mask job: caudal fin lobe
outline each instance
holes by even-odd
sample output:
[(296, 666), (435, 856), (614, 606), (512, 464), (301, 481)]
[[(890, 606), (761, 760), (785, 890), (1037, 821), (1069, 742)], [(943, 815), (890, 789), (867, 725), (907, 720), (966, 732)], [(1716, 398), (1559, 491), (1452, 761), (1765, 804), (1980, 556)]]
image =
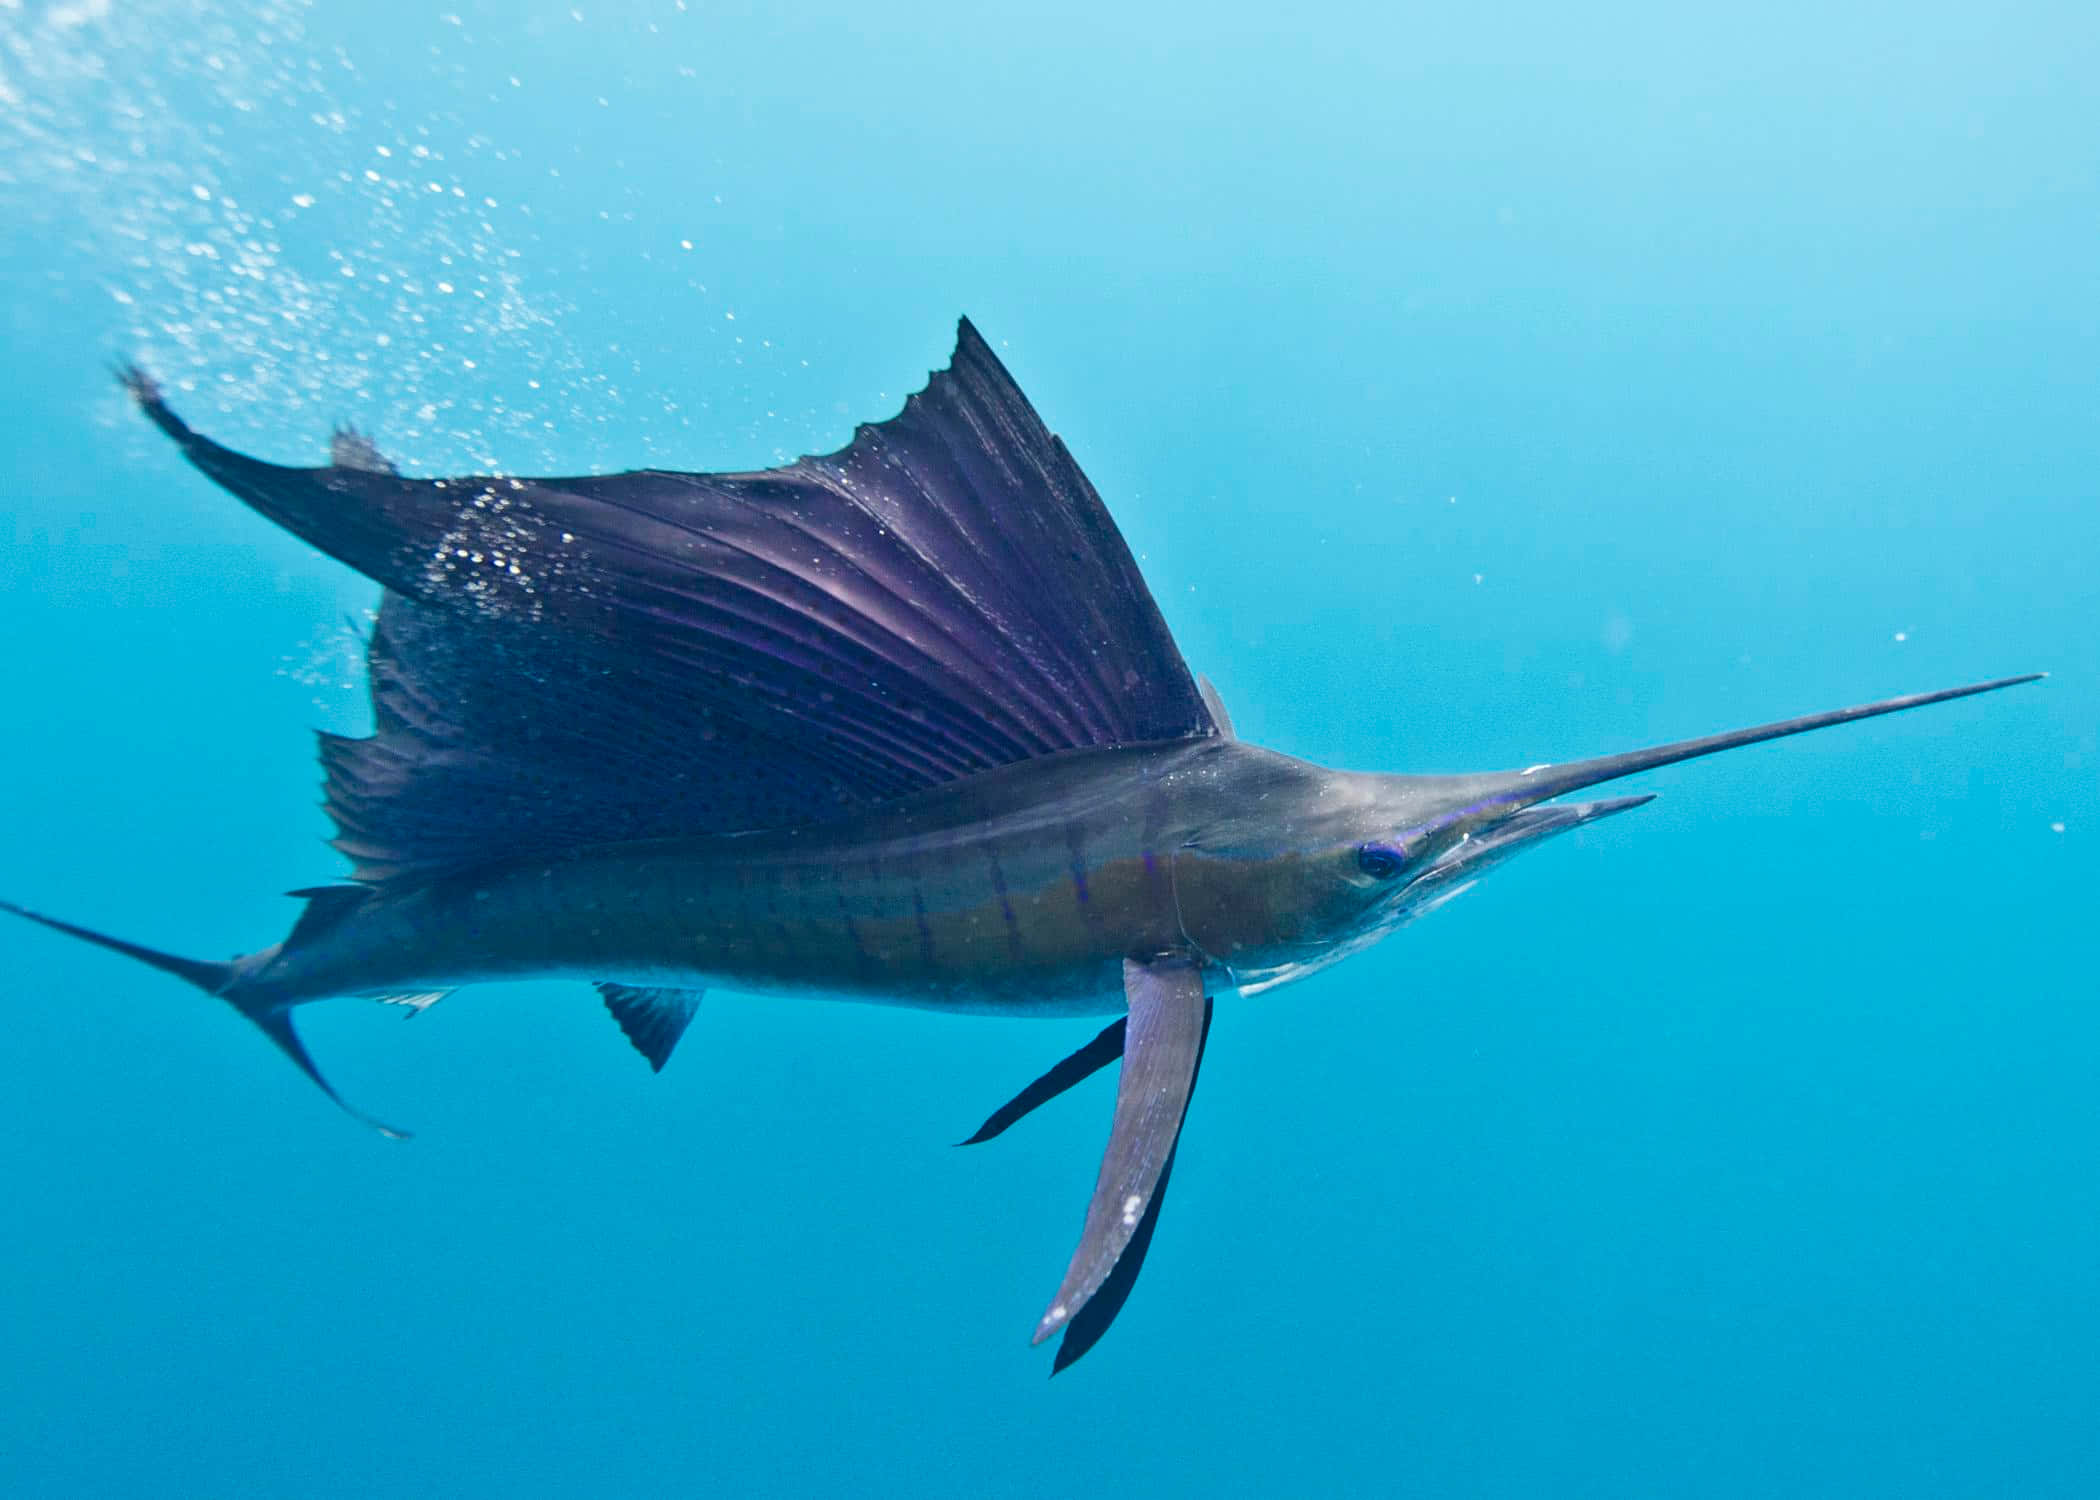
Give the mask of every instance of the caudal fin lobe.
[(236, 969), (235, 963), (192, 959), (171, 954), (54, 918), (9, 902), (0, 901), (0, 909), (51, 929), (138, 960), (165, 972), (173, 974), (212, 995), (221, 995), (232, 982)]
[(393, 1139), (406, 1139), (408, 1134), (351, 1108), (322, 1074), (299, 1038), (287, 1008), (250, 1006), (233, 992), (242, 967), (239, 961), (200, 960), (175, 955), (45, 915), (10, 902), (0, 901), (0, 909), (58, 932), (123, 955), (180, 978), (211, 995), (226, 1000), (251, 1021), (340, 1108), (360, 1122)]

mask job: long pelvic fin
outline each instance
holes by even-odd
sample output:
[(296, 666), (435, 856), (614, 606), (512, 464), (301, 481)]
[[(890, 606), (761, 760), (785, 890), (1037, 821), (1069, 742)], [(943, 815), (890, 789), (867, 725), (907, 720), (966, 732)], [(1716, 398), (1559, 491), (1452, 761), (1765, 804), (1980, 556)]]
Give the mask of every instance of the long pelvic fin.
[(1127, 1018), (1118, 1018), (1083, 1046), (1046, 1071), (988, 1117), (975, 1133), (957, 1145), (975, 1145), (995, 1138), (1028, 1114), (1077, 1085), (1123, 1055)]
[(241, 968), (238, 962), (188, 959), (44, 915), (12, 903), (0, 902), (0, 909), (53, 930), (134, 959), (181, 978), (205, 992), (226, 1000), (258, 1027), (322, 1092), (348, 1115), (391, 1139), (407, 1139), (409, 1133), (373, 1118), (348, 1104), (320, 1071), (298, 1035), (288, 1008), (252, 1008), (233, 993)]
[(1128, 1243), (1094, 1296), (1070, 1319), (1053, 1359), (1053, 1377), (1089, 1352), (1106, 1333), (1131, 1293), (1148, 1251), (1168, 1189), (1176, 1154), (1171, 1149), (1141, 1218)]
[[(1128, 1014), (1113, 1125), (1080, 1239), (1058, 1291), (1035, 1329), (1034, 1344), (1068, 1328), (1076, 1343), (1062, 1353), (1056, 1367), (1062, 1369), (1099, 1339), (1126, 1295), (1150, 1240), (1151, 1226), (1199, 1068), (1212, 1010), (1198, 965), (1176, 955), (1144, 963), (1127, 959), (1123, 965)], [(1105, 1290), (1108, 1296), (1091, 1319), (1083, 1316)], [(1111, 1275), (1129, 1262), (1110, 1292)]]
[(1992, 680), (1933, 692), (1912, 694), (1648, 748), (1568, 763), (1544, 765), (1498, 778), (1514, 795), (1493, 800), (1532, 803), (1644, 771), (1761, 742), (1994, 691), (2043, 679), (2047, 673), (2035, 673)]

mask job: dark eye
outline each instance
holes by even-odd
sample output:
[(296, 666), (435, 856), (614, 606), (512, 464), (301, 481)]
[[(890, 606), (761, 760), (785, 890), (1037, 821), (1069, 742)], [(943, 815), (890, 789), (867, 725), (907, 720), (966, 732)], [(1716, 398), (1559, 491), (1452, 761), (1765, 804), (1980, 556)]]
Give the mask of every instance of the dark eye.
[(1403, 854), (1392, 847), (1372, 844), (1358, 846), (1356, 857), (1357, 866), (1365, 875), (1380, 881), (1392, 879), (1400, 873), (1405, 863)]

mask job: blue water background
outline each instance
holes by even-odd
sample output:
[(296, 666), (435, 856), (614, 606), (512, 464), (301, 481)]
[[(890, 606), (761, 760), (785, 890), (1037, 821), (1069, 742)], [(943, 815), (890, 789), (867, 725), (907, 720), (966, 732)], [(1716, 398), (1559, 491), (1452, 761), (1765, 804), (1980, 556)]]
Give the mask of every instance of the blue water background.
[(349, 1000), (307, 1013), (313, 1046), (351, 1098), (419, 1133), (395, 1146), (346, 1123), (230, 1011), (165, 977), (17, 923), (0, 931), (8, 997), (0, 1092), (0, 1490), (23, 1496), (909, 1495), (2084, 1496), (2100, 1493), (2100, 645), (2100, 112), (2100, 13), (2088, 4), (1440, 7), (639, 3), (26, 3), (0, 10), (2, 697), (0, 895), (180, 951), (215, 956), (275, 941), (296, 909), (279, 892), (332, 877), (309, 730), (362, 727), (356, 629), (375, 592), (191, 474), (113, 390), (107, 360), (144, 357), (200, 427), (280, 461), (315, 462), (333, 420), (355, 419), (416, 472), (749, 466), (838, 445), (945, 361), (957, 313), (974, 318), (1110, 502), (1192, 664), (1216, 679), (1246, 738), (1335, 765), (1422, 770), (1523, 766), (2015, 671), (2051, 670), (2047, 684), (1641, 777), (1658, 803), (1521, 860), (1449, 910), (1310, 983), (1221, 1008), (1170, 1205), (1136, 1296), (1108, 1341), (1058, 1380), (1025, 1338), (1066, 1261), (1107, 1126), (1106, 1076), (982, 1150), (946, 1144), (1091, 1029), (712, 995), (672, 1067), (654, 1080), (581, 986), (487, 986), (416, 1020)]

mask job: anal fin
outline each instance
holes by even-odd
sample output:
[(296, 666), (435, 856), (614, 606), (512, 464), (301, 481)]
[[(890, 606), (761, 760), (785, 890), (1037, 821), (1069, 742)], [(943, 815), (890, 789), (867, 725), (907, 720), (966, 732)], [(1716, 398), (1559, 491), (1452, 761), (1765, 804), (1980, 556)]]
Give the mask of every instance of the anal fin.
[(595, 987), (603, 998), (607, 1008), (631, 1043), (648, 1060), (653, 1070), (660, 1072), (696, 1012), (703, 992), (697, 989), (631, 986), (613, 982), (596, 982)]

